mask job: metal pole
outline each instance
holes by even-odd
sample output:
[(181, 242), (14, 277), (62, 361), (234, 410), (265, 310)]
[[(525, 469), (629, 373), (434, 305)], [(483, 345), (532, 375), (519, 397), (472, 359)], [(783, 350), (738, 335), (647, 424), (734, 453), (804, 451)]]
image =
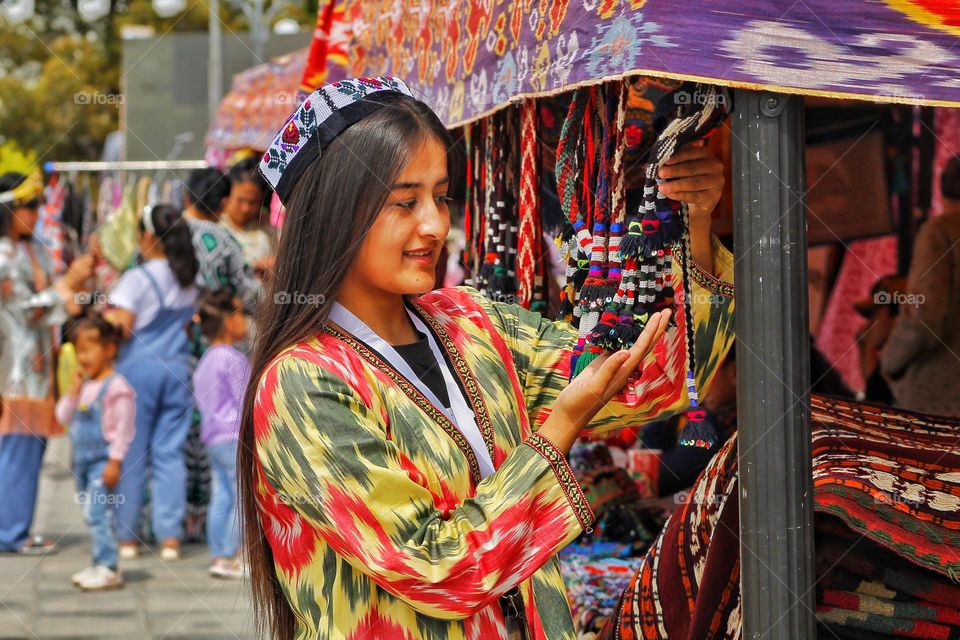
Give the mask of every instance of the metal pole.
[(811, 457), (809, 402), (809, 339), (807, 309), (806, 229), (804, 203), (804, 131), (802, 98), (770, 93), (737, 90), (733, 130), (735, 281), (737, 285), (736, 335), (737, 341), (739, 488), (743, 627), (745, 640), (815, 639), (814, 608), (814, 574)]
[(254, 0), (253, 5), (253, 10), (254, 18), (251, 22), (251, 30), (253, 38), (254, 53), (257, 65), (264, 63), (264, 50), (266, 39), (264, 19), (263, 0)]
[(85, 172), (116, 171), (144, 171), (167, 170), (181, 170), (205, 168), (210, 165), (204, 160), (160, 160), (156, 161), (120, 161), (116, 162), (100, 161), (55, 162), (51, 161), (44, 163), (43, 168), (47, 173), (68, 171)]
[(219, 14), (219, 0), (209, 0), (208, 47), (208, 112), (210, 125), (214, 122), (222, 96), (222, 32)]

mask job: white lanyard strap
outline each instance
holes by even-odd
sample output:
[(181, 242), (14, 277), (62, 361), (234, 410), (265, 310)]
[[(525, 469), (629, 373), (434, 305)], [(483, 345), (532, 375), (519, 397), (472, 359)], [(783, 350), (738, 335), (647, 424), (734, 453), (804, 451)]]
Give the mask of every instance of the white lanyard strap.
[(436, 395), (413, 371), (408, 364), (390, 344), (378, 335), (360, 319), (338, 302), (334, 302), (328, 318), (337, 324), (373, 349), (395, 369), (416, 386), (418, 390), (454, 424), (467, 439), (476, 455), (482, 477), (486, 477), (494, 471), (492, 460), (477, 424), (475, 415), (455, 379), (433, 335), (420, 318), (408, 309), (406, 309), (416, 329), (426, 335), (430, 348), (441, 371), (451, 407), (444, 406)]

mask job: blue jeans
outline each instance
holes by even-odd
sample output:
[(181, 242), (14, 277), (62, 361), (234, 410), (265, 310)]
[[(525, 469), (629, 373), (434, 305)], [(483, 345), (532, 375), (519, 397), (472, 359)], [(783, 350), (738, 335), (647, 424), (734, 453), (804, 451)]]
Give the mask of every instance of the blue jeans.
[(236, 556), (239, 545), (239, 534), (237, 500), (237, 441), (233, 440), (206, 446), (211, 466), (212, 476), (212, 493), (207, 516), (207, 542), (212, 558)]
[(0, 435), (0, 501), (4, 505), (0, 510), (0, 552), (16, 552), (27, 541), (34, 514), (42, 461), (47, 439), (33, 435), (17, 434)]
[(91, 534), (93, 565), (104, 565), (113, 570), (117, 570), (117, 541), (113, 506), (117, 499), (114, 491), (104, 486), (102, 476), (108, 460), (101, 452), (87, 452), (82, 450), (75, 450), (74, 459), (74, 471), (77, 483), (77, 497), (82, 509), (85, 521)]

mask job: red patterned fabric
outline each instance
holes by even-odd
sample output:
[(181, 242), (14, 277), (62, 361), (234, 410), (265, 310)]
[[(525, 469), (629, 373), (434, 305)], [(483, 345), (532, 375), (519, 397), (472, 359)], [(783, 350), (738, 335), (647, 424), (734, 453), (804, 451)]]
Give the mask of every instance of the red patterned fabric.
[(519, 206), (519, 228), (517, 269), (518, 285), (518, 304), (529, 309), (533, 296), (535, 275), (541, 271), (537, 264), (542, 242), (540, 231), (539, 174), (540, 164), (538, 155), (539, 141), (537, 134), (537, 108), (535, 100), (527, 99), (521, 106), (521, 164)]

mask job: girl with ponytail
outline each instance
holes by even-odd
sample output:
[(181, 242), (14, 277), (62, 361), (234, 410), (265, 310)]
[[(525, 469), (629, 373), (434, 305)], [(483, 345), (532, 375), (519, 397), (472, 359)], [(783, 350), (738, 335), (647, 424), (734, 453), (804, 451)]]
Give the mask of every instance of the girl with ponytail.
[(152, 526), (163, 547), (161, 557), (166, 560), (178, 559), (182, 524), (186, 503), (186, 471), (183, 448), (192, 419), (192, 393), (189, 385), (188, 338), (183, 326), (191, 319), (198, 292), (194, 283), (199, 267), (192, 243), (190, 230), (179, 211), (169, 205), (158, 205), (144, 209), (140, 227), (139, 249), (144, 263), (124, 273), (110, 295), (111, 309), (104, 316), (120, 328), (126, 338), (121, 347), (117, 369), (130, 382), (136, 393), (136, 431), (117, 491), (124, 499), (119, 502), (117, 527), (121, 560), (138, 556), (141, 527), (140, 519), (148, 466), (152, 469)]

